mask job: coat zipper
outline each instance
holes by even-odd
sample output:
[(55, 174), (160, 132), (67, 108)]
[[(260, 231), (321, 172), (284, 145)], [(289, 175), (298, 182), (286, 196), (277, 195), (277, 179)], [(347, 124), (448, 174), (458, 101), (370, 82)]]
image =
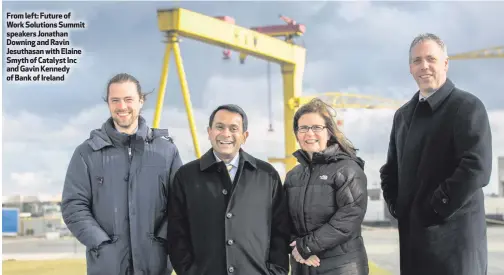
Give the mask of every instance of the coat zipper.
[(310, 164), (308, 169), (309, 173), (308, 183), (307, 184), (304, 191), (302, 206), (303, 220), (302, 224), (304, 228), (304, 232), (308, 232), (307, 226), (306, 215), (305, 207), (306, 205), (306, 195), (311, 182), (314, 169), (314, 165)]
[(128, 139), (128, 149), (129, 163), (131, 166), (132, 155), (131, 140), (131, 136), (129, 136)]
[[(127, 147), (128, 155), (128, 163), (127, 174), (128, 172), (127, 179), (128, 179), (127, 184), (128, 185), (127, 190), (127, 198), (128, 204), (129, 206), (130, 197), (132, 186), (130, 178), (130, 174), (132, 159), (131, 137), (132, 136), (129, 136), (128, 139), (128, 149)], [(131, 251), (129, 260), (130, 266), (131, 268), (133, 265), (133, 256)], [(132, 245), (131, 240), (131, 237), (128, 241), (129, 243), (129, 247), (133, 246)], [(128, 208), (128, 217), (130, 216), (130, 212)]]

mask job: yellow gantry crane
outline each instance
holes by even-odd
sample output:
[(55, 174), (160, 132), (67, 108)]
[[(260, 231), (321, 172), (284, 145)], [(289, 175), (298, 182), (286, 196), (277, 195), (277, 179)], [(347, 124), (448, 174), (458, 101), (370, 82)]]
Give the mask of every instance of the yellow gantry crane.
[(496, 46), (498, 47), (493, 47), (485, 49), (473, 51), (466, 52), (452, 55), (449, 55), (449, 59), (452, 60), (476, 59), (481, 59), (500, 58), (504, 58), (504, 46)]
[(342, 113), (348, 109), (397, 109), (405, 103), (405, 101), (396, 100), (369, 95), (357, 94), (338, 92), (329, 92), (310, 96), (303, 96), (305, 97), (290, 100), (289, 104), (292, 108), (296, 108), (306, 103), (312, 99), (317, 97), (327, 103), (337, 111), (337, 122), (339, 127), (343, 127), (343, 120), (341, 117)]
[(301, 98), (294, 98), (288, 101), (291, 108), (297, 108), (300, 106), (305, 104), (314, 98), (319, 98), (330, 105), (334, 108), (341, 109), (357, 108), (358, 109), (395, 109), (406, 103), (402, 101), (383, 98), (376, 96), (357, 94), (338, 92), (329, 92), (310, 96), (304, 96)]
[[(226, 16), (212, 17), (181, 8), (170, 9), (157, 11), (158, 27), (165, 34), (167, 39), (153, 124), (153, 128), (158, 128), (160, 121), (167, 81), (169, 61), (172, 50), (174, 55), (188, 120), (195, 150), (196, 158), (200, 157), (201, 153), (197, 136), (188, 86), (180, 52), (179, 37), (184, 37), (192, 39), (208, 44), (224, 48), (224, 59), (229, 59), (232, 50), (239, 53), (240, 62), (244, 63), (247, 56), (251, 56), (280, 65), (283, 79), (285, 154), (283, 158), (273, 158), (267, 159), (271, 162), (279, 161), (285, 164), (286, 171), (291, 170), (296, 164), (295, 158), (291, 154), (298, 148), (292, 128), (294, 114), (299, 106), (311, 100), (314, 96), (301, 97), (302, 84), (306, 55), (306, 49), (294, 44), (293, 38), (302, 35), (305, 31), (305, 26), (297, 23), (293, 20), (284, 16), (279, 16), (288, 24), (282, 25), (247, 28), (236, 25), (233, 18)], [(376, 109), (391, 108), (396, 108), (402, 104), (397, 102), (370, 96), (339, 93), (325, 93), (317, 96), (328, 102), (335, 108), (372, 108)], [(351, 101), (358, 99), (358, 103)], [(369, 103), (364, 103), (365, 99)], [(284, 40), (279, 39), (282, 36)]]
[[(306, 54), (305, 48), (295, 45), (289, 41), (283, 41), (277, 38), (261, 32), (259, 29), (250, 29), (236, 25), (230, 17), (212, 17), (181, 8), (162, 10), (157, 11), (159, 29), (166, 34), (168, 40), (166, 46), (154, 119), (153, 127), (158, 128), (159, 124), (166, 86), (170, 54), (173, 50), (191, 133), (197, 159), (201, 156), (200, 148), (197, 137), (189, 92), (181, 57), (178, 38), (183, 37), (190, 38), (208, 44), (221, 47), (227, 50), (239, 52), (243, 61), (247, 55), (281, 65), (285, 102), (284, 109), (285, 125), (291, 125), (295, 110), (290, 108), (287, 103), (289, 99), (299, 97), (301, 93)], [(296, 145), (294, 137), (287, 126), (285, 130), (285, 154), (293, 153)], [(292, 33), (301, 32), (305, 30), (295, 30), (301, 26), (294, 24), (286, 25), (293, 29)], [(286, 163), (287, 167), (294, 168), (295, 163)]]

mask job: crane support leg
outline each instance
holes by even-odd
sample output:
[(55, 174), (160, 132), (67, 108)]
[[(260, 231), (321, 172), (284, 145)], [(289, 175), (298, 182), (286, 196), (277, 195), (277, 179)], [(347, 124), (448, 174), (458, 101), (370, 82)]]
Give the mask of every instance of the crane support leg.
[(160, 79), (160, 83), (155, 111), (153, 123), (153, 128), (159, 128), (159, 124), (163, 105), (168, 75), (169, 67), (170, 54), (172, 49), (172, 42), (169, 40), (167, 44), (166, 44), (163, 62), (162, 66), (162, 70)]
[(299, 97), (301, 95), (302, 83), (302, 79), (304, 64), (298, 64), (302, 66), (290, 64), (282, 64), (282, 72), (284, 92), (284, 123), (285, 145), (285, 159), (284, 161), (286, 173), (296, 166), (296, 159), (291, 155), (297, 148), (297, 144), (295, 135), (293, 131), (293, 121), (296, 108), (292, 108), (289, 104), (290, 99)]
[(195, 150), (195, 154), (197, 158), (200, 158), (201, 154), (196, 130), (188, 86), (180, 52), (180, 48), (177, 34), (171, 31), (168, 35), (168, 42), (166, 45), (162, 68), (161, 78), (154, 117), (153, 128), (159, 128), (159, 124), (164, 100), (169, 68), (169, 63), (171, 51), (173, 50), (180, 83), (181, 88), (191, 133)]
[(172, 34), (173, 47), (174, 55), (180, 83), (181, 89), (183, 95), (184, 103), (192, 137), (193, 141), (193, 145), (195, 149), (195, 154), (196, 158), (200, 158), (201, 154), (199, 144), (194, 117), (192, 110), (192, 106), (185, 72), (180, 51), (180, 48), (177, 36)]

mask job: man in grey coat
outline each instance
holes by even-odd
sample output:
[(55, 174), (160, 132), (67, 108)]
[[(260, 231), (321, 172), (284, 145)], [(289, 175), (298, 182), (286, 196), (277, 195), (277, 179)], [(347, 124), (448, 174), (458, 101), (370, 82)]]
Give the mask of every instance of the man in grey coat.
[(394, 117), (386, 164), (381, 168), (382, 190), (391, 214), (398, 220), (401, 274), (410, 275), (483, 275), (487, 274), (487, 241), (483, 187), (489, 184), (492, 162), (492, 140), (488, 116), (483, 103), (474, 95), (455, 87), (454, 83), (447, 77), (448, 61), (446, 46), (440, 38), (432, 34), (423, 34), (414, 39), (410, 48), (410, 70), (419, 88), (410, 101), (396, 111)]
[(118, 74), (108, 82), (106, 101), (112, 116), (98, 129), (92, 131), (89, 138), (79, 145), (74, 152), (67, 170), (62, 197), (62, 212), (64, 221), (72, 233), (86, 248), (87, 274), (92, 275), (152, 275), (171, 274), (172, 268), (166, 251), (167, 225), (166, 209), (168, 194), (168, 185), (174, 174), (182, 164), (177, 148), (169, 137), (167, 129), (152, 129), (147, 126), (145, 120), (140, 114), (145, 98), (138, 81), (133, 76), (126, 74)]

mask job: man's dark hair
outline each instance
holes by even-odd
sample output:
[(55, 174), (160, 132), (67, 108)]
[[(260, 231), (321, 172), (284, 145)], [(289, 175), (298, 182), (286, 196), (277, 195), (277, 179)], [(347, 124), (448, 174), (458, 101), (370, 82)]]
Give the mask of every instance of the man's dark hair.
[(135, 84), (137, 89), (138, 94), (140, 99), (144, 101), (146, 100), (146, 96), (151, 93), (143, 93), (139, 81), (133, 76), (127, 73), (119, 73), (110, 79), (107, 85), (106, 93), (106, 97), (104, 99), (105, 102), (108, 102), (109, 93), (110, 87), (112, 84), (117, 83), (131, 82)]
[(230, 112), (236, 113), (241, 115), (242, 119), (242, 127), (244, 132), (247, 131), (248, 127), (248, 121), (246, 113), (244, 112), (242, 108), (237, 105), (233, 104), (225, 104), (227, 105), (222, 105), (216, 108), (211, 114), (209, 120), (209, 126), (211, 129), (215, 115), (219, 110), (226, 110)]

